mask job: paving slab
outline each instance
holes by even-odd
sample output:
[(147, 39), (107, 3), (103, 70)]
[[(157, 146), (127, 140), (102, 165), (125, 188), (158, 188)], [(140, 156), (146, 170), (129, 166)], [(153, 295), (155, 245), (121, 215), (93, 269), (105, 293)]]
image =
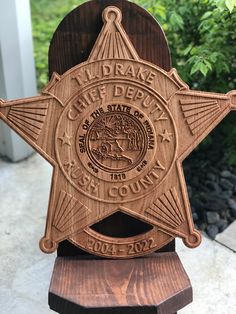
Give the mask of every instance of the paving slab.
[(212, 313), (217, 314), (236, 314), (236, 254), (230, 250), (216, 242), (204, 236), (202, 243), (198, 248), (190, 249), (183, 245), (182, 241), (177, 240), (177, 251), (183, 264), (185, 269), (188, 274), (192, 284), (194, 301), (189, 305), (177, 313), (186, 314), (208, 314)]
[[(38, 247), (38, 243), (44, 232), (44, 228), (51, 180), (51, 166), (38, 155), (34, 156), (20, 163), (12, 164), (0, 159), (0, 289), (0, 314), (47, 314), (56, 313), (48, 309), (47, 301), (49, 284), (56, 254), (50, 255), (42, 254)], [(203, 242), (201, 246), (195, 249), (187, 249), (179, 239), (177, 243), (177, 251), (192, 282), (194, 295), (194, 302), (178, 313), (185, 314), (236, 314), (236, 254), (218, 243), (203, 236)]]
[(47, 314), (55, 312), (49, 310), (47, 303), (47, 294), (52, 271), (55, 258), (55, 254), (51, 255), (45, 255), (39, 249), (38, 243), (44, 232), (51, 177), (51, 166), (47, 163), (38, 155), (34, 156), (20, 163), (10, 163), (0, 160), (0, 210), (1, 214), (0, 219), (0, 314)]
[(230, 224), (230, 226), (221, 233), (216, 236), (216, 241), (230, 249), (235, 252), (236, 252), (236, 219), (234, 222)]

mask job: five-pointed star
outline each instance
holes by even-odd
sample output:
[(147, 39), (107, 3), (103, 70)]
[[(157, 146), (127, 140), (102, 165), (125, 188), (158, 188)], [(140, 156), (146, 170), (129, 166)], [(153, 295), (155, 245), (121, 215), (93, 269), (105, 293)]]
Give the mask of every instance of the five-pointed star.
[(161, 141), (163, 142), (167, 141), (168, 142), (172, 141), (171, 140), (172, 133), (170, 133), (165, 129), (162, 134), (161, 132), (160, 134), (158, 135), (162, 137)]
[(59, 141), (60, 139), (62, 143), (62, 145), (66, 145), (65, 144), (69, 146), (71, 146), (71, 142), (72, 136), (69, 136), (66, 131), (65, 131), (63, 135), (64, 136), (59, 137)]
[[(156, 66), (152, 68), (159, 83), (153, 86), (160, 98), (166, 100), (166, 106), (172, 115), (174, 127), (178, 136), (176, 144), (176, 153), (174, 161), (165, 181), (164, 189), (161, 193), (158, 189), (148, 197), (145, 202), (149, 204), (143, 207), (143, 203), (138, 200), (132, 208), (132, 204), (116, 206), (105, 202), (101, 206), (92, 198), (85, 203), (80, 202), (80, 193), (68, 180), (62, 170), (55, 145), (58, 140), (69, 147), (71, 138), (67, 133), (57, 133), (58, 121), (70, 99), (75, 99), (80, 90), (81, 79), (78, 75), (79, 66), (76, 66), (61, 77), (55, 73), (48, 85), (44, 90), (42, 96), (5, 102), (0, 99), (0, 118), (4, 121), (32, 146), (37, 151), (52, 164), (54, 168), (46, 231), (43, 243), (41, 248), (46, 252), (53, 252), (59, 242), (81, 232), (86, 228), (110, 215), (116, 211), (120, 210), (146, 221), (171, 236), (181, 236), (187, 245), (191, 246), (198, 245), (200, 240), (191, 221), (190, 209), (182, 167), (182, 162), (186, 157), (215, 127), (232, 109), (236, 109), (236, 92), (232, 92), (225, 95), (205, 92), (191, 91), (185, 83), (180, 79), (175, 70), (166, 72)], [(104, 22), (104, 26), (101, 32), (88, 60), (88, 64), (99, 59), (108, 62), (107, 68), (111, 66), (113, 56), (109, 55), (115, 51), (116, 57), (120, 56), (119, 62), (125, 59), (142, 65), (142, 67), (151, 66), (140, 59), (120, 23), (121, 18), (109, 20), (110, 14), (106, 14)], [(83, 187), (86, 193), (94, 194), (97, 188), (93, 181), (85, 176), (82, 181), (77, 173), (76, 164), (73, 159), (63, 161), (69, 172), (74, 171), (74, 176)], [(165, 128), (160, 135), (163, 142), (171, 142), (173, 135)], [(117, 32), (120, 32), (119, 41), (113, 40), (114, 46), (112, 50), (106, 48), (108, 38), (117, 36)], [(74, 88), (64, 88), (68, 82), (72, 82)], [(120, 80), (124, 79), (120, 70), (117, 75)], [(69, 112), (71, 119), (76, 119), (76, 116)], [(96, 206), (96, 210), (91, 210), (89, 206)], [(167, 120), (161, 114), (160, 119)], [(143, 74), (138, 76), (143, 80)], [(95, 97), (94, 92), (90, 97)], [(110, 37), (106, 34), (110, 33)]]

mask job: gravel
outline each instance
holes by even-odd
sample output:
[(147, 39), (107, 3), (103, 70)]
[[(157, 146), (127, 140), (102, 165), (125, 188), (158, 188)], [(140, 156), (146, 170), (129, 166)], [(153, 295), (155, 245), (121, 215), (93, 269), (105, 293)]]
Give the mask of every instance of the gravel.
[(194, 152), (188, 160), (184, 164), (184, 168), (187, 185), (188, 187), (189, 197), (192, 209), (194, 222), (197, 228), (207, 233), (210, 238), (214, 239), (216, 235), (226, 229), (236, 218), (236, 165), (234, 166), (228, 165), (221, 153), (220, 149), (216, 149), (210, 152), (203, 149)]

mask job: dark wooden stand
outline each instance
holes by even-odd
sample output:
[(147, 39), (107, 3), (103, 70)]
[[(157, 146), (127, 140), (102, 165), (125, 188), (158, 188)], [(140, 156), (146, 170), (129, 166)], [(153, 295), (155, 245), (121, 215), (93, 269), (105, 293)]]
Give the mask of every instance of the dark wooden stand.
[(69, 258), (62, 257), (57, 258), (50, 288), (49, 295), (49, 302), (51, 309), (62, 314), (114, 314), (118, 313), (141, 314), (174, 313), (185, 306), (192, 301), (192, 288), (189, 280), (176, 253), (156, 253), (144, 258), (129, 260), (105, 260)]
[[(159, 313), (172, 314), (192, 301), (192, 291), (190, 282), (174, 249), (174, 241), (161, 250), (168, 253), (156, 253), (150, 256), (131, 260), (104, 260), (92, 257), (65, 241), (59, 247), (49, 292), (49, 307), (60, 314), (86, 314), (141, 313), (146, 314)], [(168, 45), (164, 34), (160, 26), (146, 11), (132, 3), (125, 0), (95, 0), (84, 4), (67, 15), (57, 29), (52, 39), (49, 54), (49, 77), (55, 71), (60, 74), (79, 63), (86, 61), (102, 27), (102, 10), (109, 5), (115, 5), (122, 10), (123, 18), (122, 23), (140, 57), (161, 67), (167, 71), (171, 70), (171, 62)], [(133, 221), (121, 213), (96, 225), (96, 231), (111, 236), (125, 237), (144, 232), (147, 226), (139, 221)]]

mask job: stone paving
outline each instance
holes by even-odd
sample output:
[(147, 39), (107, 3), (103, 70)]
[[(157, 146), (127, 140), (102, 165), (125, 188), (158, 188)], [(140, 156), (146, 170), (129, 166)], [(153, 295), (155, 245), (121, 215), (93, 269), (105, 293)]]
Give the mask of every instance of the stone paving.
[(236, 219), (225, 231), (221, 233), (216, 236), (216, 241), (225, 246), (229, 248), (236, 253)]
[[(20, 163), (13, 164), (0, 160), (0, 257), (0, 314), (44, 314), (55, 313), (48, 309), (47, 300), (48, 287), (56, 255), (45, 255), (38, 249), (38, 241), (43, 234), (50, 186), (51, 168), (39, 155), (35, 155)], [(184, 314), (232, 314), (236, 313), (236, 253), (215, 241), (210, 240), (204, 236), (202, 245), (194, 250), (186, 248), (181, 241), (177, 240), (177, 250), (185, 268), (192, 282), (195, 302), (178, 312)]]

